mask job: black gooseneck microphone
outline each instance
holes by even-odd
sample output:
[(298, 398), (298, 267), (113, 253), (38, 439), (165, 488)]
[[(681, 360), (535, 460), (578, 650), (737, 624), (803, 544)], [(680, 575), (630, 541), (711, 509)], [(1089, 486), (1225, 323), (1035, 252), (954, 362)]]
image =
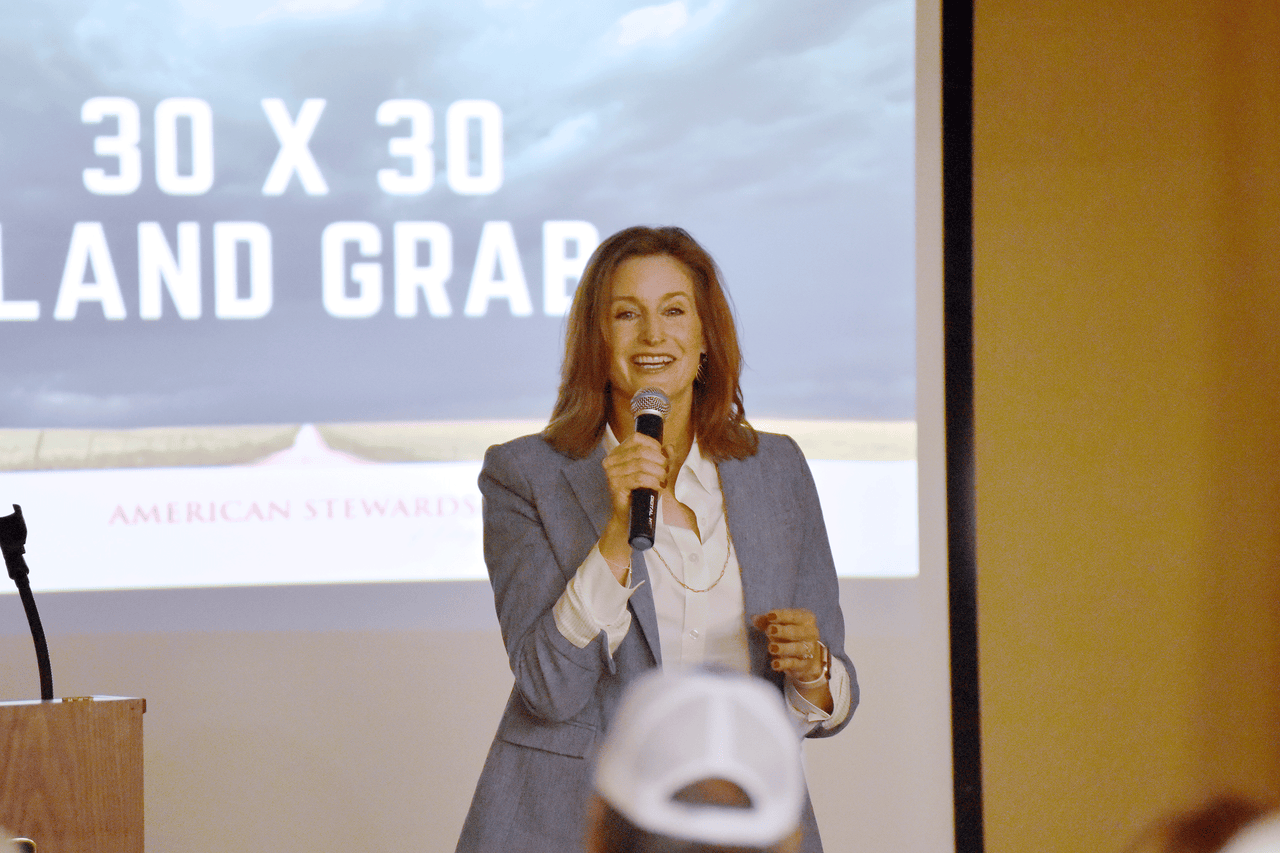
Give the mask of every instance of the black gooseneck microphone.
[(10, 576), (17, 586), (28, 620), (36, 650), (42, 701), (52, 701), (54, 697), (47, 643), (28, 579), (29, 569), (23, 556), (27, 537), (27, 528), (19, 505), (13, 504), (13, 513), (0, 518), (0, 550)]
[[(646, 488), (636, 488), (631, 493), (629, 543), (636, 550), (647, 550), (653, 546), (655, 535), (658, 498), (656, 491)], [(669, 400), (663, 392), (657, 389), (640, 389), (633, 397), (630, 403), (631, 412), (635, 417), (635, 430), (662, 443), (664, 419), (670, 408)]]

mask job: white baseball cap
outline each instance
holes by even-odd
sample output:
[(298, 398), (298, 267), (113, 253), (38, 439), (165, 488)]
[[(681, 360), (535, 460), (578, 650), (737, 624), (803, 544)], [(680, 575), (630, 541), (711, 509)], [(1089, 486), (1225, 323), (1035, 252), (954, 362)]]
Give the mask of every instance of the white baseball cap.
[(1280, 811), (1259, 818), (1239, 830), (1223, 848), (1221, 853), (1280, 853)]
[[(761, 679), (735, 673), (696, 671), (665, 672), (656, 670), (635, 681), (624, 698), (597, 757), (595, 790), (634, 825), (652, 833), (710, 844), (767, 847), (787, 837), (798, 826), (805, 795), (799, 730), (776, 688)], [(747, 807), (690, 804), (674, 798), (686, 786), (711, 779), (727, 780), (743, 790), (751, 802)]]

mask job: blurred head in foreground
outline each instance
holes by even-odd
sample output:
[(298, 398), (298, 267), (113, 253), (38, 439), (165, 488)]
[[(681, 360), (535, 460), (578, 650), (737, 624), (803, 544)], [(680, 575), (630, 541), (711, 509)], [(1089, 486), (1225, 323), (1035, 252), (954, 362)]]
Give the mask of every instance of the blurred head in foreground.
[(24, 853), (35, 850), (35, 845), (28, 839), (15, 837), (13, 834), (5, 830), (4, 827), (0, 826), (0, 853)]
[(1274, 811), (1249, 823), (1238, 832), (1222, 850), (1222, 853), (1280, 853), (1280, 811)]
[(1152, 825), (1127, 848), (1128, 853), (1280, 853), (1280, 812), (1270, 811), (1261, 802), (1237, 796), (1226, 795), (1210, 799), (1197, 807), (1174, 813)]
[(588, 811), (586, 841), (588, 853), (790, 853), (800, 848), (799, 822), (805, 798), (799, 733), (776, 688), (759, 679), (735, 673), (655, 671), (636, 681), (621, 705), (598, 756), (594, 786), (596, 794)]

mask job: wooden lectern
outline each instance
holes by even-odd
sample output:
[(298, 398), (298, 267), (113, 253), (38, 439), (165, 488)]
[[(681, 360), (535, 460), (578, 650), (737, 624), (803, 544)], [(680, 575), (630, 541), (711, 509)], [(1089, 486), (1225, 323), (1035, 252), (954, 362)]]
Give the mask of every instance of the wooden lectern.
[(144, 853), (142, 716), (145, 711), (144, 698), (88, 697), (46, 702), (34, 701), (0, 703), (0, 827), (36, 842), (39, 853)]

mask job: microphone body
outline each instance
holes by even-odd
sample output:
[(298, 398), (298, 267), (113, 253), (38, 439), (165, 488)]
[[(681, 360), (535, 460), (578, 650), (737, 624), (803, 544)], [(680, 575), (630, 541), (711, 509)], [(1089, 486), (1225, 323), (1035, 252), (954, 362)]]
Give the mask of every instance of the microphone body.
[[(656, 490), (645, 488), (638, 488), (631, 491), (629, 542), (632, 547), (638, 550), (646, 550), (652, 547), (655, 538), (658, 497)], [(635, 430), (662, 443), (664, 419), (669, 409), (669, 401), (661, 391), (654, 389), (642, 389), (633, 396), (630, 407), (636, 419)]]

